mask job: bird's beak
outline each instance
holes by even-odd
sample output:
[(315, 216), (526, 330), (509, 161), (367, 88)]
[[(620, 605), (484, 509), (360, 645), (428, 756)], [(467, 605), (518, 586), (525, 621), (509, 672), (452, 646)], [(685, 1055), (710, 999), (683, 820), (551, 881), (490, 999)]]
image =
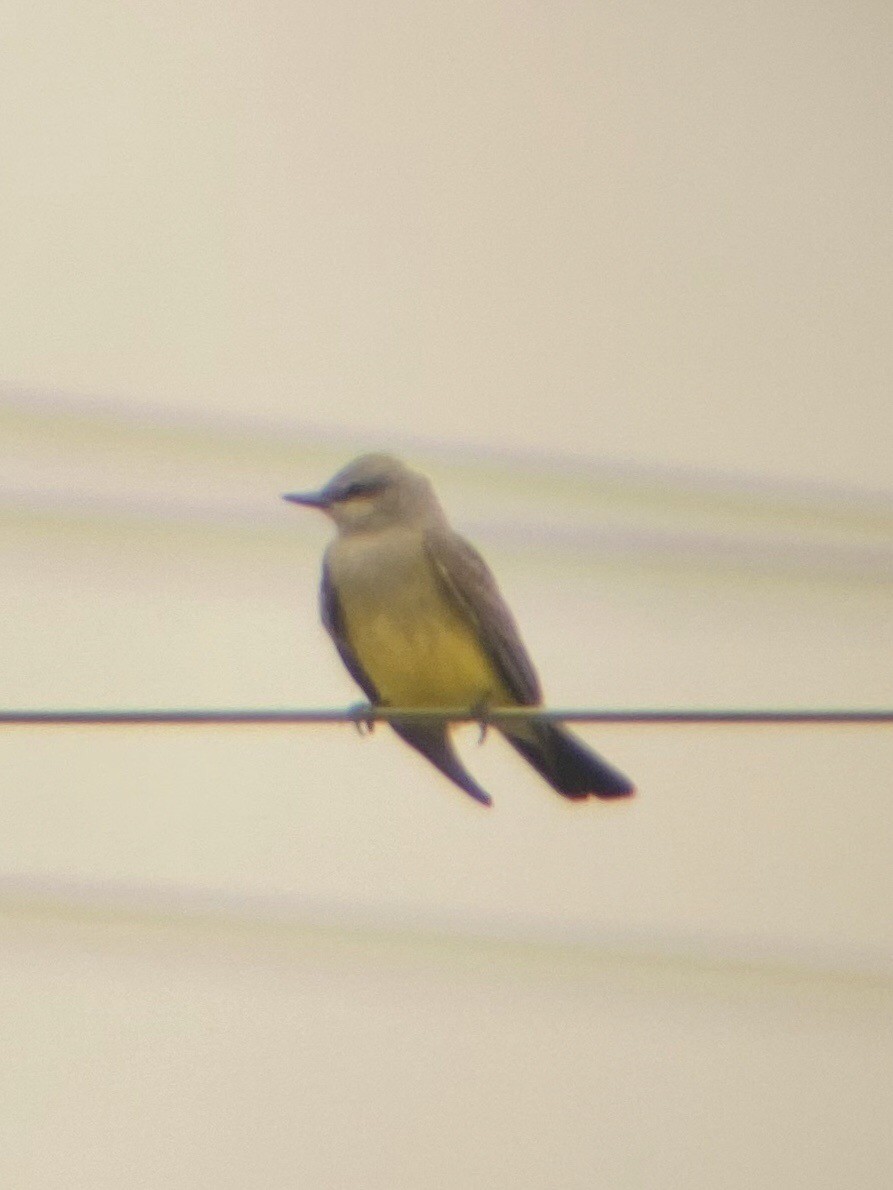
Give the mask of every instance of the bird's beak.
[(325, 510), (329, 507), (329, 501), (322, 491), (318, 492), (298, 493), (290, 493), (282, 495), (284, 500), (303, 506)]

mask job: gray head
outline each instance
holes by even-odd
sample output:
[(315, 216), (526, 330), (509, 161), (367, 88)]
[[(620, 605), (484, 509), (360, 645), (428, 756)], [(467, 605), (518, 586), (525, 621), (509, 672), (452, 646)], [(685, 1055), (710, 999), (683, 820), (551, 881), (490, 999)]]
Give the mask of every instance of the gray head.
[(318, 492), (286, 494), (283, 498), (291, 502), (320, 509), (332, 518), (341, 533), (363, 532), (395, 525), (418, 527), (442, 522), (443, 514), (429, 481), (393, 456), (377, 453), (360, 456), (341, 470)]

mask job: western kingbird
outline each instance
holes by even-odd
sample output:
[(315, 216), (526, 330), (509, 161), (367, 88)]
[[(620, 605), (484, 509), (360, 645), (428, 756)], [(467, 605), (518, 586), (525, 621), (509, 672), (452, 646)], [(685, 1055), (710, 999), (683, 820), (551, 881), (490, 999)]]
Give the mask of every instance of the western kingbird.
[[(338, 535), (325, 551), (320, 594), (322, 620), (348, 670), (374, 706), (410, 708), (466, 707), (485, 716), (487, 707), (540, 705), (540, 684), (512, 616), (487, 565), (473, 547), (451, 529), (429, 481), (392, 456), (369, 453), (348, 464), (318, 492), (286, 494), (287, 501), (322, 510), (334, 521)], [(631, 782), (557, 723), (535, 718), (497, 724), (502, 735), (560, 794), (571, 799), (624, 797), (635, 792)], [(492, 800), (467, 772), (455, 752), (443, 719), (391, 721), (392, 728), (462, 789), (487, 806)]]

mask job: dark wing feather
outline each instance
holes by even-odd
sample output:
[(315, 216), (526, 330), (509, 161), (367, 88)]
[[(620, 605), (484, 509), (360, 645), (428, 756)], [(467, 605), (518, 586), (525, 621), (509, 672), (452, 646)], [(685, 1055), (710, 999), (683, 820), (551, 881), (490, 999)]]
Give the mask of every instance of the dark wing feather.
[(473, 626), (484, 649), (506, 687), (520, 705), (535, 705), (541, 701), (541, 690), (537, 675), (521, 639), (514, 619), (499, 591), (491, 571), (476, 550), (460, 536), (447, 529), (434, 529), (427, 532), (424, 539), (425, 549), (442, 589), (450, 601)]
[(324, 561), (320, 590), (320, 610), (323, 624), (331, 637), (346, 668), (374, 706), (380, 702), (377, 691), (352, 650), (347, 636), (341, 607), (332, 581), (327, 563)]

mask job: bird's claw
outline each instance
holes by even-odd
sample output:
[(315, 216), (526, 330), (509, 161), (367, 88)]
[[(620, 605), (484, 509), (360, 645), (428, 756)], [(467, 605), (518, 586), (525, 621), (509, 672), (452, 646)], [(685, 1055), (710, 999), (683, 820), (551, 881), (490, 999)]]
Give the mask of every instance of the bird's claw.
[(371, 735), (374, 730), (375, 724), (374, 712), (375, 708), (371, 703), (361, 702), (350, 707), (348, 713), (357, 731), (360, 736)]

